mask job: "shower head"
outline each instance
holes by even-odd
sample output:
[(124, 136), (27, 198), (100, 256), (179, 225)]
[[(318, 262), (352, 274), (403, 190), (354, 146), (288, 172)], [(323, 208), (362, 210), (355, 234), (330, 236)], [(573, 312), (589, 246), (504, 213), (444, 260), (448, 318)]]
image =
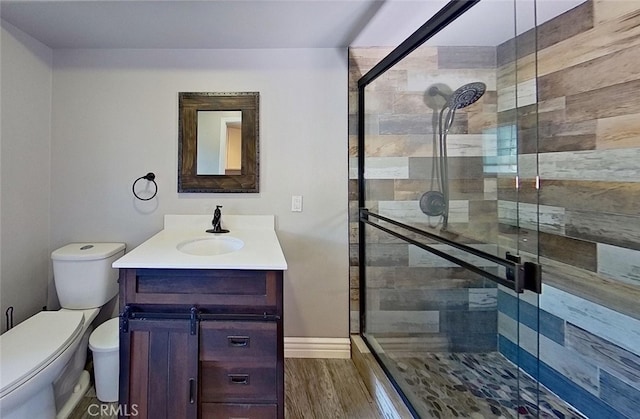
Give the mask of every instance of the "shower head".
[[(428, 88), (425, 97), (431, 97), (440, 96), (445, 98), (446, 102), (441, 108), (437, 117), (439, 119), (438, 128), (438, 136), (439, 154), (436, 153), (435, 142), (434, 143), (434, 154), (437, 158), (434, 164), (433, 174), (436, 170), (436, 164), (440, 169), (440, 177), (439, 181), (440, 191), (430, 191), (424, 194), (420, 200), (420, 207), (423, 212), (430, 216), (442, 216), (442, 225), (443, 229), (447, 228), (449, 213), (449, 181), (447, 165), (447, 136), (453, 124), (456, 112), (456, 110), (468, 107), (480, 99), (486, 91), (486, 87), (485, 83), (479, 82), (471, 82), (460, 87), (449, 95), (443, 93), (439, 87), (434, 85)], [(445, 111), (448, 107), (448, 111), (445, 117)], [(434, 119), (436, 115), (434, 111)]]
[(473, 82), (462, 86), (453, 92), (449, 100), (448, 105), (453, 110), (464, 108), (476, 102), (486, 92), (486, 85), (481, 82)]

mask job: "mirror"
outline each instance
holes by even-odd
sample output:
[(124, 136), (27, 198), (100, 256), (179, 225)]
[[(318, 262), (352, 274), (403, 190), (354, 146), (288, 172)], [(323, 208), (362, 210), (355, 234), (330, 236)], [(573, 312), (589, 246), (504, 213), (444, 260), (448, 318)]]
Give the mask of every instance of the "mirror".
[(259, 192), (258, 173), (259, 92), (223, 93), (192, 93), (180, 92), (179, 97), (179, 150), (178, 173), (178, 192)]
[(241, 111), (197, 111), (197, 154), (196, 171), (197, 175), (216, 175), (241, 174)]

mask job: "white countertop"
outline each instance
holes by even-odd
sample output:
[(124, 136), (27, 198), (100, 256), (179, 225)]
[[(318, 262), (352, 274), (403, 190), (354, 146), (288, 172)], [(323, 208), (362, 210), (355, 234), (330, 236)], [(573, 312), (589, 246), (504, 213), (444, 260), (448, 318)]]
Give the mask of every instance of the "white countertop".
[[(113, 263), (111, 267), (118, 268), (189, 269), (229, 269), (252, 270), (287, 270), (287, 264), (274, 229), (274, 215), (264, 216), (222, 215), (222, 228), (230, 230), (230, 233), (208, 233), (204, 231), (211, 228), (212, 215), (165, 215), (164, 229), (141, 244)], [(202, 256), (188, 254), (178, 250), (177, 245), (188, 240), (210, 238), (216, 236), (222, 236), (241, 240), (245, 243), (241, 249), (223, 254)]]

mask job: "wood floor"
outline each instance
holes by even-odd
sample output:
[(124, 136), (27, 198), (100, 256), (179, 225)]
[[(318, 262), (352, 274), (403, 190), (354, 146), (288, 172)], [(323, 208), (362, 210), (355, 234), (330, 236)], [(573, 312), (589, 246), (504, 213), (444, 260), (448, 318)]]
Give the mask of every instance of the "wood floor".
[(350, 359), (285, 359), (285, 415), (287, 419), (309, 418), (326, 419), (376, 419), (384, 416), (371, 397), (353, 363)]
[[(353, 363), (350, 359), (308, 359), (286, 358), (285, 363), (285, 418), (290, 419), (376, 419), (385, 417), (369, 394)], [(76, 408), (69, 419), (112, 419), (118, 416), (108, 414), (109, 410), (108, 406), (102, 407), (100, 402), (94, 396), (91, 390)], [(113, 408), (117, 410), (117, 404), (113, 403)], [(102, 408), (104, 415), (98, 414)]]

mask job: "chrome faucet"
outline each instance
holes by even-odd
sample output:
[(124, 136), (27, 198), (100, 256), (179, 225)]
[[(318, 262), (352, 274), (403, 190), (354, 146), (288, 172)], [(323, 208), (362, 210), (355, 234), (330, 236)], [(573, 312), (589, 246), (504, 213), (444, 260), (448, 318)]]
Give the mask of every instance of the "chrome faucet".
[(229, 230), (221, 228), (221, 218), (222, 216), (220, 208), (222, 208), (222, 206), (218, 205), (216, 205), (216, 210), (215, 208), (213, 219), (212, 221), (213, 229), (209, 229), (205, 232), (212, 233), (227, 233), (230, 231)]

